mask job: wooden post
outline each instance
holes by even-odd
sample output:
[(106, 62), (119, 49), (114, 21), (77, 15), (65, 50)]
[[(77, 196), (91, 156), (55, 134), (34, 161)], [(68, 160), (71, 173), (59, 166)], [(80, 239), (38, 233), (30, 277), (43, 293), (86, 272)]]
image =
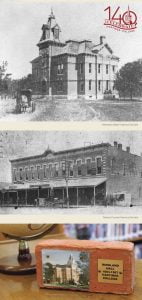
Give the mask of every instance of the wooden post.
[(9, 204), (9, 190), (8, 193), (7, 200)]
[(79, 206), (79, 202), (78, 195), (78, 186), (77, 188), (77, 208)]
[(4, 194), (6, 193), (2, 192), (2, 206), (4, 206)]
[(69, 199), (68, 186), (68, 179), (66, 179), (66, 190), (67, 204), (68, 209), (69, 207)]
[(95, 207), (95, 185), (94, 187), (94, 203), (93, 203)]
[(27, 200), (28, 194), (27, 196), (28, 192), (27, 194), (27, 188), (25, 191), (25, 200), (26, 204), (25, 202), (27, 208)]
[(19, 206), (19, 202), (18, 199), (19, 201), (18, 191), (16, 191), (17, 199), (17, 206)]
[(38, 205), (39, 207), (39, 186), (37, 189), (37, 198), (36, 207)]

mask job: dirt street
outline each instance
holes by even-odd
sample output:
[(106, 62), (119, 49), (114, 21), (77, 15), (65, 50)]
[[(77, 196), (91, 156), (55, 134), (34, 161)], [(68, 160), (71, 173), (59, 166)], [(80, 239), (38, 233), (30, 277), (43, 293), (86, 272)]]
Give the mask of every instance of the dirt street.
[(119, 101), (121, 102), (115, 101), (102, 100), (94, 101), (86, 101), (82, 99), (78, 100), (53, 99), (49, 100), (45, 97), (36, 100), (36, 108), (33, 113), (29, 112), (18, 114), (17, 115), (15, 111), (16, 103), (15, 99), (0, 100), (0, 120), (3, 121), (142, 121), (142, 101), (135, 101), (129, 102)]

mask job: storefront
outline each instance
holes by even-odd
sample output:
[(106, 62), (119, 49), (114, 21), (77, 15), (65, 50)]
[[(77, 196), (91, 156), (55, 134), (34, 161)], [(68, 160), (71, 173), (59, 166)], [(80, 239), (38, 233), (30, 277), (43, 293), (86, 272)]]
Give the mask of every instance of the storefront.
[(45, 207), (54, 206), (55, 202), (57, 206), (61, 204), (63, 208), (68, 206), (72, 207), (96, 205), (103, 205), (105, 201), (106, 195), (106, 178), (83, 178), (60, 180), (51, 180), (48, 184), (42, 183), (36, 183), (31, 185), (27, 184), (21, 184), (10, 186), (3, 188), (0, 192), (0, 206), (41, 206)]
[(39, 185), (35, 184), (31, 185), (27, 184), (20, 184), (18, 185), (6, 186), (2, 189), (0, 191), (0, 205), (3, 206), (19, 206), (17, 207), (24, 206), (46, 206), (49, 200), (50, 194), (50, 189), (49, 185)]
[(68, 198), (69, 206), (85, 206), (96, 205), (94, 204), (100, 205), (104, 204), (105, 199), (106, 195), (106, 178), (102, 177), (104, 178), (81, 178), (64, 180), (52, 181), (51, 187), (54, 192), (54, 198), (62, 199), (66, 202)]

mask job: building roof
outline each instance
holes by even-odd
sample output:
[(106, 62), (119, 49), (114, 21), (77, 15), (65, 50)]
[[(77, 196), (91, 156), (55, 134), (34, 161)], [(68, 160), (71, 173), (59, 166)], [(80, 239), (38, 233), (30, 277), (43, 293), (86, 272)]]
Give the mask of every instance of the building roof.
[[(50, 41), (58, 41), (59, 43), (59, 36), (55, 34), (54, 35), (54, 30), (55, 28), (59, 30), (60, 33), (61, 31), (60, 26), (57, 24), (55, 16), (52, 9), (51, 8), (51, 12), (48, 18), (47, 24), (43, 24), (41, 29), (43, 30), (42, 35), (38, 44), (36, 45), (40, 46), (43, 42), (44, 43), (49, 40)], [(48, 36), (46, 36), (46, 31), (48, 31)]]
[(39, 155), (31, 156), (24, 157), (10, 160), (12, 162), (24, 161), (30, 159), (37, 159), (39, 158), (48, 156), (48, 154), (54, 155), (54, 156), (63, 154), (68, 153), (77, 152), (82, 150), (86, 150), (93, 149), (91, 150), (98, 148), (108, 147), (112, 145), (108, 143), (102, 143), (100, 144), (92, 145), (85, 147), (74, 148), (65, 150), (63, 150), (55, 152), (49, 149), (47, 150), (43, 153)]
[[(111, 56), (112, 54), (113, 56), (113, 52), (111, 48), (108, 44), (109, 43), (100, 43), (96, 45), (90, 40), (80, 40), (82, 41), (76, 40), (67, 40), (65, 46), (60, 49), (59, 48), (59, 53), (56, 54), (57, 57), (57, 55), (66, 54), (90, 54), (94, 55), (95, 53), (97, 54), (104, 48), (106, 48)], [(116, 58), (115, 56), (112, 57)]]
[[(56, 19), (52, 9), (51, 8), (51, 12), (48, 18), (47, 24), (43, 24), (42, 29), (42, 35), (38, 44), (36, 45), (42, 48), (44, 43), (45, 48), (46, 46), (46, 42), (48, 46), (51, 42), (55, 44), (58, 42), (60, 47), (57, 50), (56, 48), (56, 52), (55, 56), (67, 54), (70, 55), (84, 54), (89, 55), (89, 54), (93, 56), (98, 53), (105, 47), (112, 56), (113, 52), (110, 46), (106, 43), (104, 43), (104, 36), (100, 36), (100, 41), (98, 44), (94, 44), (90, 39), (84, 39), (80, 41), (75, 39), (68, 39), (65, 43), (60, 41), (62, 41), (61, 35), (61, 31), (60, 27), (56, 21)], [(55, 33), (55, 29), (57, 29), (56, 31)], [(35, 60), (31, 61), (34, 62), (34, 61)]]
[(31, 63), (36, 62), (38, 62), (41, 58), (41, 56), (39, 56), (37, 57), (31, 61)]

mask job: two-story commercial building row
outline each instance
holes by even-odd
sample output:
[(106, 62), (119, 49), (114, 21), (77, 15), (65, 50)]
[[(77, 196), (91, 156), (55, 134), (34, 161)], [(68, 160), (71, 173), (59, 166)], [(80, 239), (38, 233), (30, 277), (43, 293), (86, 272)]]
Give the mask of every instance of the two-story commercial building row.
[(142, 203), (142, 157), (131, 153), (128, 146), (125, 151), (120, 143), (114, 142), (114, 146), (108, 143), (104, 143), (73, 149), (55, 152), (49, 149), (42, 154), (29, 157), (25, 157), (11, 160), (13, 188), (21, 189), (21, 193), (22, 197), (25, 197), (25, 189), (28, 194), (28, 199), (42, 198), (51, 199), (51, 194), (54, 198), (63, 199), (69, 198), (70, 204), (75, 205), (106, 204), (106, 198), (116, 193), (125, 192), (131, 194), (132, 202), (133, 204), (138, 205)]
[(106, 95), (111, 93), (114, 98), (117, 94), (114, 88), (115, 75), (117, 71), (119, 58), (113, 54), (113, 52), (109, 45), (105, 41), (105, 37), (101, 35), (99, 43), (95, 43), (87, 39), (79, 41), (77, 40), (68, 40), (65, 42), (61, 41), (60, 36), (61, 29), (57, 23), (52, 10), (47, 23), (42, 25), (42, 37), (37, 45), (39, 49), (39, 56), (32, 60), (32, 67), (33, 89), (34, 94), (43, 94), (61, 97), (61, 98), (66, 97), (70, 99), (79, 97), (89, 99), (102, 99)]

